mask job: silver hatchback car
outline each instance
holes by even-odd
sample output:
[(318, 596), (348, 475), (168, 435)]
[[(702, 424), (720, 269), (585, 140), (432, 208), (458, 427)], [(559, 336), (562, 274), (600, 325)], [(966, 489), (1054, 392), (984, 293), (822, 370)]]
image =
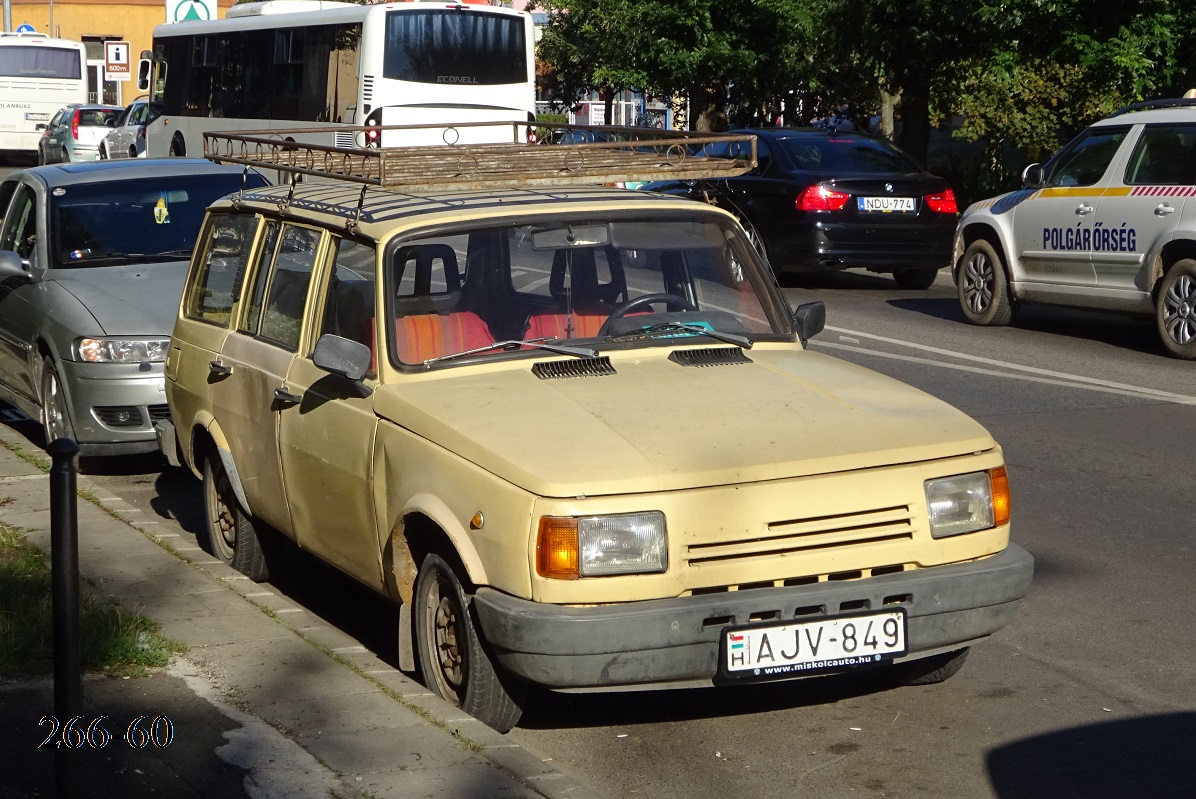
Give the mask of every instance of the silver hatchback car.
[(258, 173), (194, 158), (43, 166), (15, 172), (0, 185), (0, 398), (41, 421), (47, 442), (59, 437), (72, 437), (80, 444), (80, 468), (85, 470), (95, 457), (157, 450), (153, 422), (168, 415), (163, 382), (163, 366), (189, 260), (207, 205), (226, 194), (269, 183)]

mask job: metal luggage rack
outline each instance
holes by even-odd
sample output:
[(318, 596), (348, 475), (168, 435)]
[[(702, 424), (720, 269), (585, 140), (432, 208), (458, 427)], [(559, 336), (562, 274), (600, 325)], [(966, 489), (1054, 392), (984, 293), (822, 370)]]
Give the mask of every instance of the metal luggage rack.
[[(757, 151), (755, 135), (697, 133), (649, 128), (622, 128), (609, 126), (535, 125), (525, 121), (393, 126), (329, 126), (313, 128), (204, 133), (204, 156), (217, 163), (232, 163), (301, 175), (332, 178), (387, 188), (444, 191), (524, 187), (555, 187), (666, 180), (698, 180), (742, 175), (756, 166)], [(352, 147), (311, 143), (291, 138), (318, 135), (324, 139), (376, 132), (380, 138), (386, 131), (438, 132), (445, 144), (393, 147)], [(566, 144), (528, 143), (528, 127), (576, 131), (595, 140)], [(511, 128), (511, 142), (457, 145), (464, 129), (477, 128)]]

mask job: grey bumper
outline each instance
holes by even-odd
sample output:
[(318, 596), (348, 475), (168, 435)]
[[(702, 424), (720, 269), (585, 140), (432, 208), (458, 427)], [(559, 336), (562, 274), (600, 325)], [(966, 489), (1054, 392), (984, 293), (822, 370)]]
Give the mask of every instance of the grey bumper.
[(725, 627), (749, 624), (750, 619), (769, 621), (796, 618), (809, 619), (808, 609), (816, 607), (826, 616), (901, 606), (907, 610), (909, 659), (957, 648), (1005, 627), (1029, 588), (1033, 573), (1033, 557), (1021, 547), (1011, 543), (1003, 552), (982, 560), (842, 582), (762, 589), (592, 607), (567, 607), (522, 600), (489, 588), (480, 588), (473, 600), (484, 636), (504, 668), (535, 684), (553, 688), (591, 688), (640, 685), (663, 685), (711, 681), (716, 677), (721, 632)]

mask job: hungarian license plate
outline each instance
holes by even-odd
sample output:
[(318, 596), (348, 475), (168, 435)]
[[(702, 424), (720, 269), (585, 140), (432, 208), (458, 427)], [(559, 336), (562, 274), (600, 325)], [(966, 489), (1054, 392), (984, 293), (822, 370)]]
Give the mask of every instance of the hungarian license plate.
[(47, 121), (49, 117), (48, 113), (29, 112), (25, 114), (25, 119), (28, 121)]
[(916, 207), (914, 197), (858, 197), (858, 208), (860, 212), (869, 213), (916, 213)]
[(725, 677), (764, 679), (794, 676), (802, 673), (881, 663), (907, 653), (906, 609), (898, 608), (891, 611), (826, 618), (803, 622), (788, 622), (727, 629), (723, 631), (721, 671)]

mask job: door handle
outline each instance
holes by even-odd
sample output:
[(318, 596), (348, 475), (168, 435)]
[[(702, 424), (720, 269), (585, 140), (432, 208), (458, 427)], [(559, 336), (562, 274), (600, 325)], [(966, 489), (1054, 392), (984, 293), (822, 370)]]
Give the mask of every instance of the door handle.
[(1090, 214), (1095, 210), (1094, 207), (1086, 203), (1081, 203), (1076, 210), (1077, 215), (1086, 215)]
[(217, 377), (226, 377), (232, 374), (232, 368), (217, 361), (210, 361), (209, 366), (209, 370), (211, 374)]
[(303, 394), (295, 394), (288, 391), (283, 387), (279, 387), (274, 390), (274, 397), (280, 404), (289, 405), (296, 405), (301, 403), (303, 398)]
[(1173, 213), (1176, 209), (1167, 203), (1162, 203), (1153, 210), (1156, 215), (1163, 216)]

